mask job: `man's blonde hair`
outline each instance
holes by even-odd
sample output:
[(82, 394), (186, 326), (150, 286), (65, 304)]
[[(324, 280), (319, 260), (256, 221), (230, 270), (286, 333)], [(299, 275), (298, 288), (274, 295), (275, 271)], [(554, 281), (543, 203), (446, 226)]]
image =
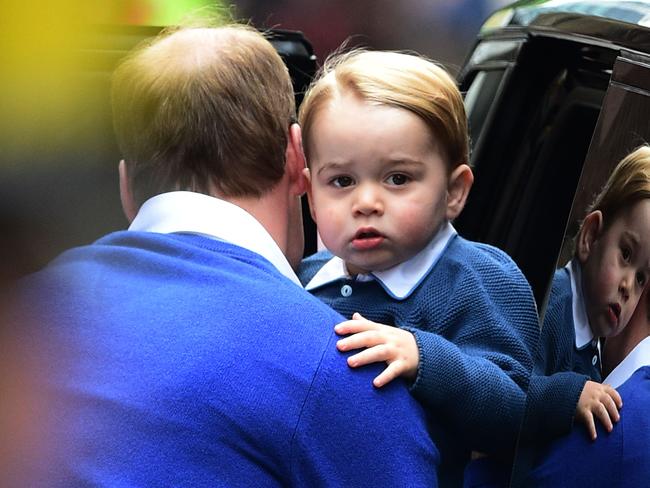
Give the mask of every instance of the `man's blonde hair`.
[(425, 122), (440, 145), (439, 149), (448, 162), (450, 171), (459, 165), (469, 163), (469, 145), (466, 114), (462, 97), (454, 80), (443, 67), (419, 55), (388, 51), (372, 51), (357, 49), (349, 52), (336, 54), (327, 59), (305, 96), (299, 112), (299, 121), (303, 130), (303, 140), (308, 162), (314, 121), (319, 111), (331, 100), (346, 92), (352, 92), (368, 102), (405, 109), (417, 115)]
[(127, 165), (127, 172), (136, 203), (140, 204), (151, 196), (171, 190), (188, 190), (206, 193), (216, 191), (224, 197), (250, 196), (258, 197), (273, 187), (283, 177), (288, 129), (295, 116), (295, 101), (288, 70), (272, 45), (255, 29), (242, 25), (229, 25), (220, 27), (189, 27), (169, 30), (132, 52), (114, 73), (112, 91), (114, 125), (119, 145)]
[(635, 150), (623, 159), (614, 169), (605, 185), (588, 209), (588, 213), (599, 210), (603, 216), (603, 221), (605, 229), (620, 213), (640, 200), (650, 198), (650, 146), (644, 145)]

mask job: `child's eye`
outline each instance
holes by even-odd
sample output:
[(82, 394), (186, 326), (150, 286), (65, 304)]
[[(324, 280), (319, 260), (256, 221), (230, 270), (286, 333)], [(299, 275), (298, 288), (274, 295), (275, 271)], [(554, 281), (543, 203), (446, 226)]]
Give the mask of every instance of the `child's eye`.
[(640, 287), (644, 287), (647, 279), (645, 274), (641, 272), (637, 272), (636, 277), (637, 282)]
[(624, 261), (628, 262), (631, 256), (631, 252), (629, 248), (626, 247), (622, 247), (621, 250), (621, 254)]
[(407, 175), (397, 173), (399, 174), (394, 174), (389, 176), (386, 181), (390, 184), (393, 185), (398, 186), (406, 184), (410, 179)]
[(338, 188), (344, 188), (349, 186), (353, 184), (355, 182), (354, 181), (351, 177), (347, 176), (338, 176), (329, 181), (332, 185)]

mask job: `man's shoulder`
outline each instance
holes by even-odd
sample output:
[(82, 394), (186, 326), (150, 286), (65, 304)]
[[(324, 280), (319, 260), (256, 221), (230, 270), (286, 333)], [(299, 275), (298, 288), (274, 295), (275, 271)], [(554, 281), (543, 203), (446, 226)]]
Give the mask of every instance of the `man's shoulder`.
[(549, 445), (541, 457), (538, 465), (531, 473), (529, 481), (532, 486), (608, 486), (620, 484), (621, 480), (625, 480), (625, 486), (645, 486), (650, 472), (650, 458), (647, 454), (647, 446), (650, 439), (650, 418), (647, 414), (647, 406), (650, 399), (650, 365), (639, 369), (619, 388), (624, 404), (619, 423), (615, 424), (611, 433), (606, 432), (600, 423), (596, 423), (599, 438), (593, 443), (582, 424), (576, 424), (570, 435), (561, 437)]
[(89, 289), (96, 289), (99, 294), (128, 298), (129, 290), (149, 289), (149, 293), (140, 296), (141, 306), (156, 298), (158, 291), (169, 293), (174, 289), (179, 301), (194, 294), (196, 300), (211, 297), (205, 307), (220, 306), (217, 290), (232, 297), (246, 297), (252, 307), (264, 305), (270, 313), (291, 310), (303, 315), (302, 323), (323, 322), (330, 327), (344, 318), (283, 275), (265, 258), (247, 249), (222, 241), (195, 234), (163, 234), (143, 232), (121, 231), (104, 236), (92, 244), (65, 251), (40, 271), (25, 278), (20, 285), (22, 290), (45, 296), (43, 290), (56, 289), (50, 300), (61, 302), (66, 293), (87, 297)]
[[(313, 469), (328, 484), (338, 484), (341, 479), (354, 486), (435, 486), (436, 472), (441, 457), (428, 432), (426, 416), (422, 407), (408, 391), (403, 381), (399, 378), (380, 389), (373, 387), (372, 380), (384, 367), (376, 364), (357, 369), (350, 369), (345, 359), (351, 354), (338, 352), (334, 343), (336, 336), (332, 336), (333, 341), (325, 349), (300, 415), (300, 419), (292, 440), (292, 466), (299, 486), (313, 483)], [(378, 419), (388, 419), (392, 421), (378, 423)]]
[(618, 389), (618, 390), (622, 397), (637, 397), (650, 398), (650, 365), (639, 367)]

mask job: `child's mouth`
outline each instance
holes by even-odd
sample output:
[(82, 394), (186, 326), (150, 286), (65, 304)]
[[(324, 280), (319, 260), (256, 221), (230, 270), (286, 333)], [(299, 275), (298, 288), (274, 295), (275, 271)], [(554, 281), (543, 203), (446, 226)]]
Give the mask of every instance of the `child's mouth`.
[(609, 305), (609, 310), (610, 320), (613, 325), (617, 326), (619, 321), (621, 310), (621, 308), (619, 304), (614, 303)]
[(379, 232), (372, 228), (363, 228), (358, 230), (352, 240), (352, 244), (355, 249), (360, 250), (369, 250), (374, 248), (378, 246), (383, 242), (384, 238)]

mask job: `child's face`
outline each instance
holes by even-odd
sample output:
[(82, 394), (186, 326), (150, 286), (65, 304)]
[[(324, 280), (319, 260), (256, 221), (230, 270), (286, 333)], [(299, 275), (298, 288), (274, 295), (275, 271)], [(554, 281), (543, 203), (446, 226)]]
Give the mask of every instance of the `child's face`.
[(445, 220), (455, 217), (462, 210), (448, 203), (448, 177), (446, 165), (426, 124), (416, 115), (406, 110), (382, 105), (372, 105), (350, 93), (329, 102), (317, 114), (313, 124), (309, 163), (311, 180), (309, 195), (311, 211), (324, 244), (328, 249), (346, 262), (349, 271), (353, 274), (387, 269), (407, 260), (424, 248)]
[(602, 213), (593, 212), (587, 216), (578, 240), (578, 256), (582, 266), (582, 289), (589, 322), (595, 336), (605, 337), (616, 335), (626, 326), (638, 302), (650, 274), (650, 200), (645, 199), (636, 203), (629, 209), (624, 210), (610, 224), (607, 229), (603, 230)]

